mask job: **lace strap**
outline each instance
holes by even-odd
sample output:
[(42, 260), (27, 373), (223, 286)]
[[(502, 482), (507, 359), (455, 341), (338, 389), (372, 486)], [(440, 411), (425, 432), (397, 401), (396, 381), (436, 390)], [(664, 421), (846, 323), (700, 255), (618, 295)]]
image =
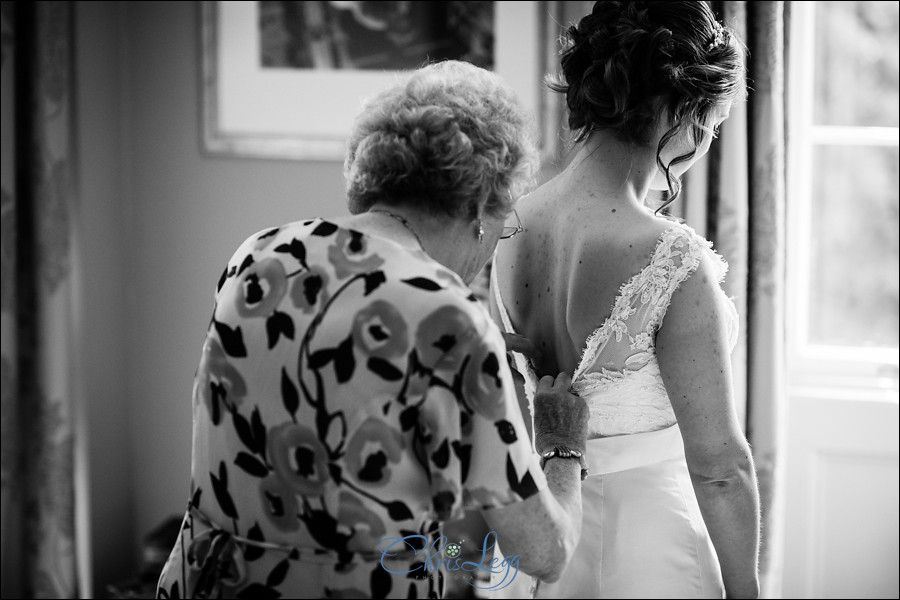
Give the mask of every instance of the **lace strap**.
[(673, 225), (661, 233), (647, 265), (638, 273), (621, 285), (609, 316), (586, 340), (579, 365), (572, 380), (578, 380), (595, 361), (605, 344), (614, 332), (618, 341), (628, 330), (625, 322), (634, 311), (636, 305), (650, 305), (650, 317), (645, 327), (633, 334), (644, 333), (652, 337), (660, 325), (673, 295), (678, 286), (696, 270), (705, 251), (713, 254), (719, 267), (719, 279), (723, 278), (727, 269), (727, 263), (712, 250), (711, 243), (705, 240), (688, 225), (679, 223)]
[(650, 317), (643, 331), (650, 335), (654, 335), (661, 325), (675, 291), (686, 280), (698, 269), (703, 255), (709, 253), (717, 257), (716, 263), (720, 265), (719, 279), (723, 278), (727, 269), (727, 263), (712, 250), (712, 244), (687, 225), (683, 224), (678, 227), (670, 229), (663, 234), (664, 242), (660, 247), (658, 254), (651, 262), (651, 266), (656, 265), (658, 277), (645, 289), (641, 291), (641, 302), (651, 303)]
[(499, 283), (497, 276), (496, 261), (496, 255), (495, 253), (491, 270), (490, 281), (490, 287), (494, 295), (494, 300), (499, 312), (502, 324), (506, 333), (516, 333), (502, 298), (500, 290)]

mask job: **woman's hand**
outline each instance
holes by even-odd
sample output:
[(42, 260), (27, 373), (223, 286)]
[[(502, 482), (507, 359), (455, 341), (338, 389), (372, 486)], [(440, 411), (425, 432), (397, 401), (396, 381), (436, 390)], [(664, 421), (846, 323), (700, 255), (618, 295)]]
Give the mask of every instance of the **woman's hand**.
[(524, 397), (524, 392), (523, 388), (525, 381), (524, 376), (516, 367), (516, 362), (511, 353), (514, 352), (521, 353), (529, 363), (532, 359), (540, 356), (539, 352), (533, 343), (526, 337), (518, 334), (508, 333), (502, 333), (503, 338), (506, 346), (507, 356), (507, 360), (519, 398), (520, 406), (524, 404), (527, 407), (527, 401)]
[(532, 361), (540, 359), (541, 353), (530, 339), (522, 335), (511, 333), (502, 333), (503, 338), (506, 345), (507, 352), (517, 352), (522, 354), (528, 359)]
[[(576, 548), (581, 534), (582, 514), (581, 483), (582, 464), (575, 460), (549, 460), (544, 467), (548, 487), (525, 501), (483, 512), (489, 527), (496, 532), (505, 552), (520, 555), (520, 563), (522, 571), (549, 582), (558, 581)], [(534, 399), (536, 441), (538, 452), (557, 445), (584, 452), (588, 415), (586, 403), (579, 397), (570, 393), (571, 377), (564, 372), (557, 377), (545, 376), (537, 386)]]
[(534, 399), (535, 447), (540, 454), (556, 446), (564, 446), (583, 453), (585, 452), (589, 411), (584, 400), (570, 392), (571, 378), (568, 374), (563, 372), (556, 377), (544, 376), (538, 384)]

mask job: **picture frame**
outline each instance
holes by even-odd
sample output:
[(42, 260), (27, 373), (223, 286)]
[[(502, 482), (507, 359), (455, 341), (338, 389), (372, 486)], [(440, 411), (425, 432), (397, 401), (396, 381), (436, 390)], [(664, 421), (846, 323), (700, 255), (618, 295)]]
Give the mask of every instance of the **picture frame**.
[[(342, 161), (350, 128), (365, 99), (383, 89), (402, 76), (404, 71), (337, 69), (264, 68), (260, 66), (259, 2), (225, 1), (202, 1), (201, 6), (202, 48), (202, 147), (207, 155), (322, 161)], [(528, 110), (534, 113), (542, 158), (554, 156), (558, 148), (559, 102), (543, 83), (544, 74), (557, 59), (556, 46), (559, 31), (558, 2), (495, 2), (494, 7), (494, 58), (496, 70), (519, 95)]]

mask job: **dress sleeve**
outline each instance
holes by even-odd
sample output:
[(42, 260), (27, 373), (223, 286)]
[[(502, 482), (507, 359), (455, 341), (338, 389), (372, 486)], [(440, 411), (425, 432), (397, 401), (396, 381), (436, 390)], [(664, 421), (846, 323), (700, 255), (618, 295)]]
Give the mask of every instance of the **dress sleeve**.
[(526, 429), (505, 355), (505, 345), (499, 331), (480, 306), (472, 304), (467, 307), (448, 305), (439, 308), (423, 321), (418, 338), (427, 337), (425, 347), (443, 346), (444, 352), (434, 361), (431, 379), (419, 412), (419, 439), (423, 441), (421, 451), (426, 455), (431, 485), (433, 509), (437, 520), (454, 520), (462, 517), (465, 509), (482, 509), (502, 507), (531, 497), (547, 485)]

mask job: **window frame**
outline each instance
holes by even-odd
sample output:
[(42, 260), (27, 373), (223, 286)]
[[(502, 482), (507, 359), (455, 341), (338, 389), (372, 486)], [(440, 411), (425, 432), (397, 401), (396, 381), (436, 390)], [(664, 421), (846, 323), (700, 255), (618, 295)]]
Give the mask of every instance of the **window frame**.
[(849, 146), (858, 145), (900, 147), (900, 127), (880, 127), (816, 125), (813, 121), (813, 100), (815, 92), (815, 46), (816, 2), (794, 2), (791, 8), (789, 62), (790, 82), (787, 106), (788, 147), (787, 198), (787, 225), (791, 235), (787, 237), (787, 254), (786, 315), (791, 326), (786, 333), (789, 377), (792, 386), (827, 388), (854, 388), (861, 391), (878, 392), (887, 391), (895, 399), (898, 388), (898, 367), (900, 356), (899, 348), (878, 348), (813, 344), (808, 339), (808, 310), (810, 299), (812, 233), (811, 229), (813, 153), (816, 146), (827, 145)]

